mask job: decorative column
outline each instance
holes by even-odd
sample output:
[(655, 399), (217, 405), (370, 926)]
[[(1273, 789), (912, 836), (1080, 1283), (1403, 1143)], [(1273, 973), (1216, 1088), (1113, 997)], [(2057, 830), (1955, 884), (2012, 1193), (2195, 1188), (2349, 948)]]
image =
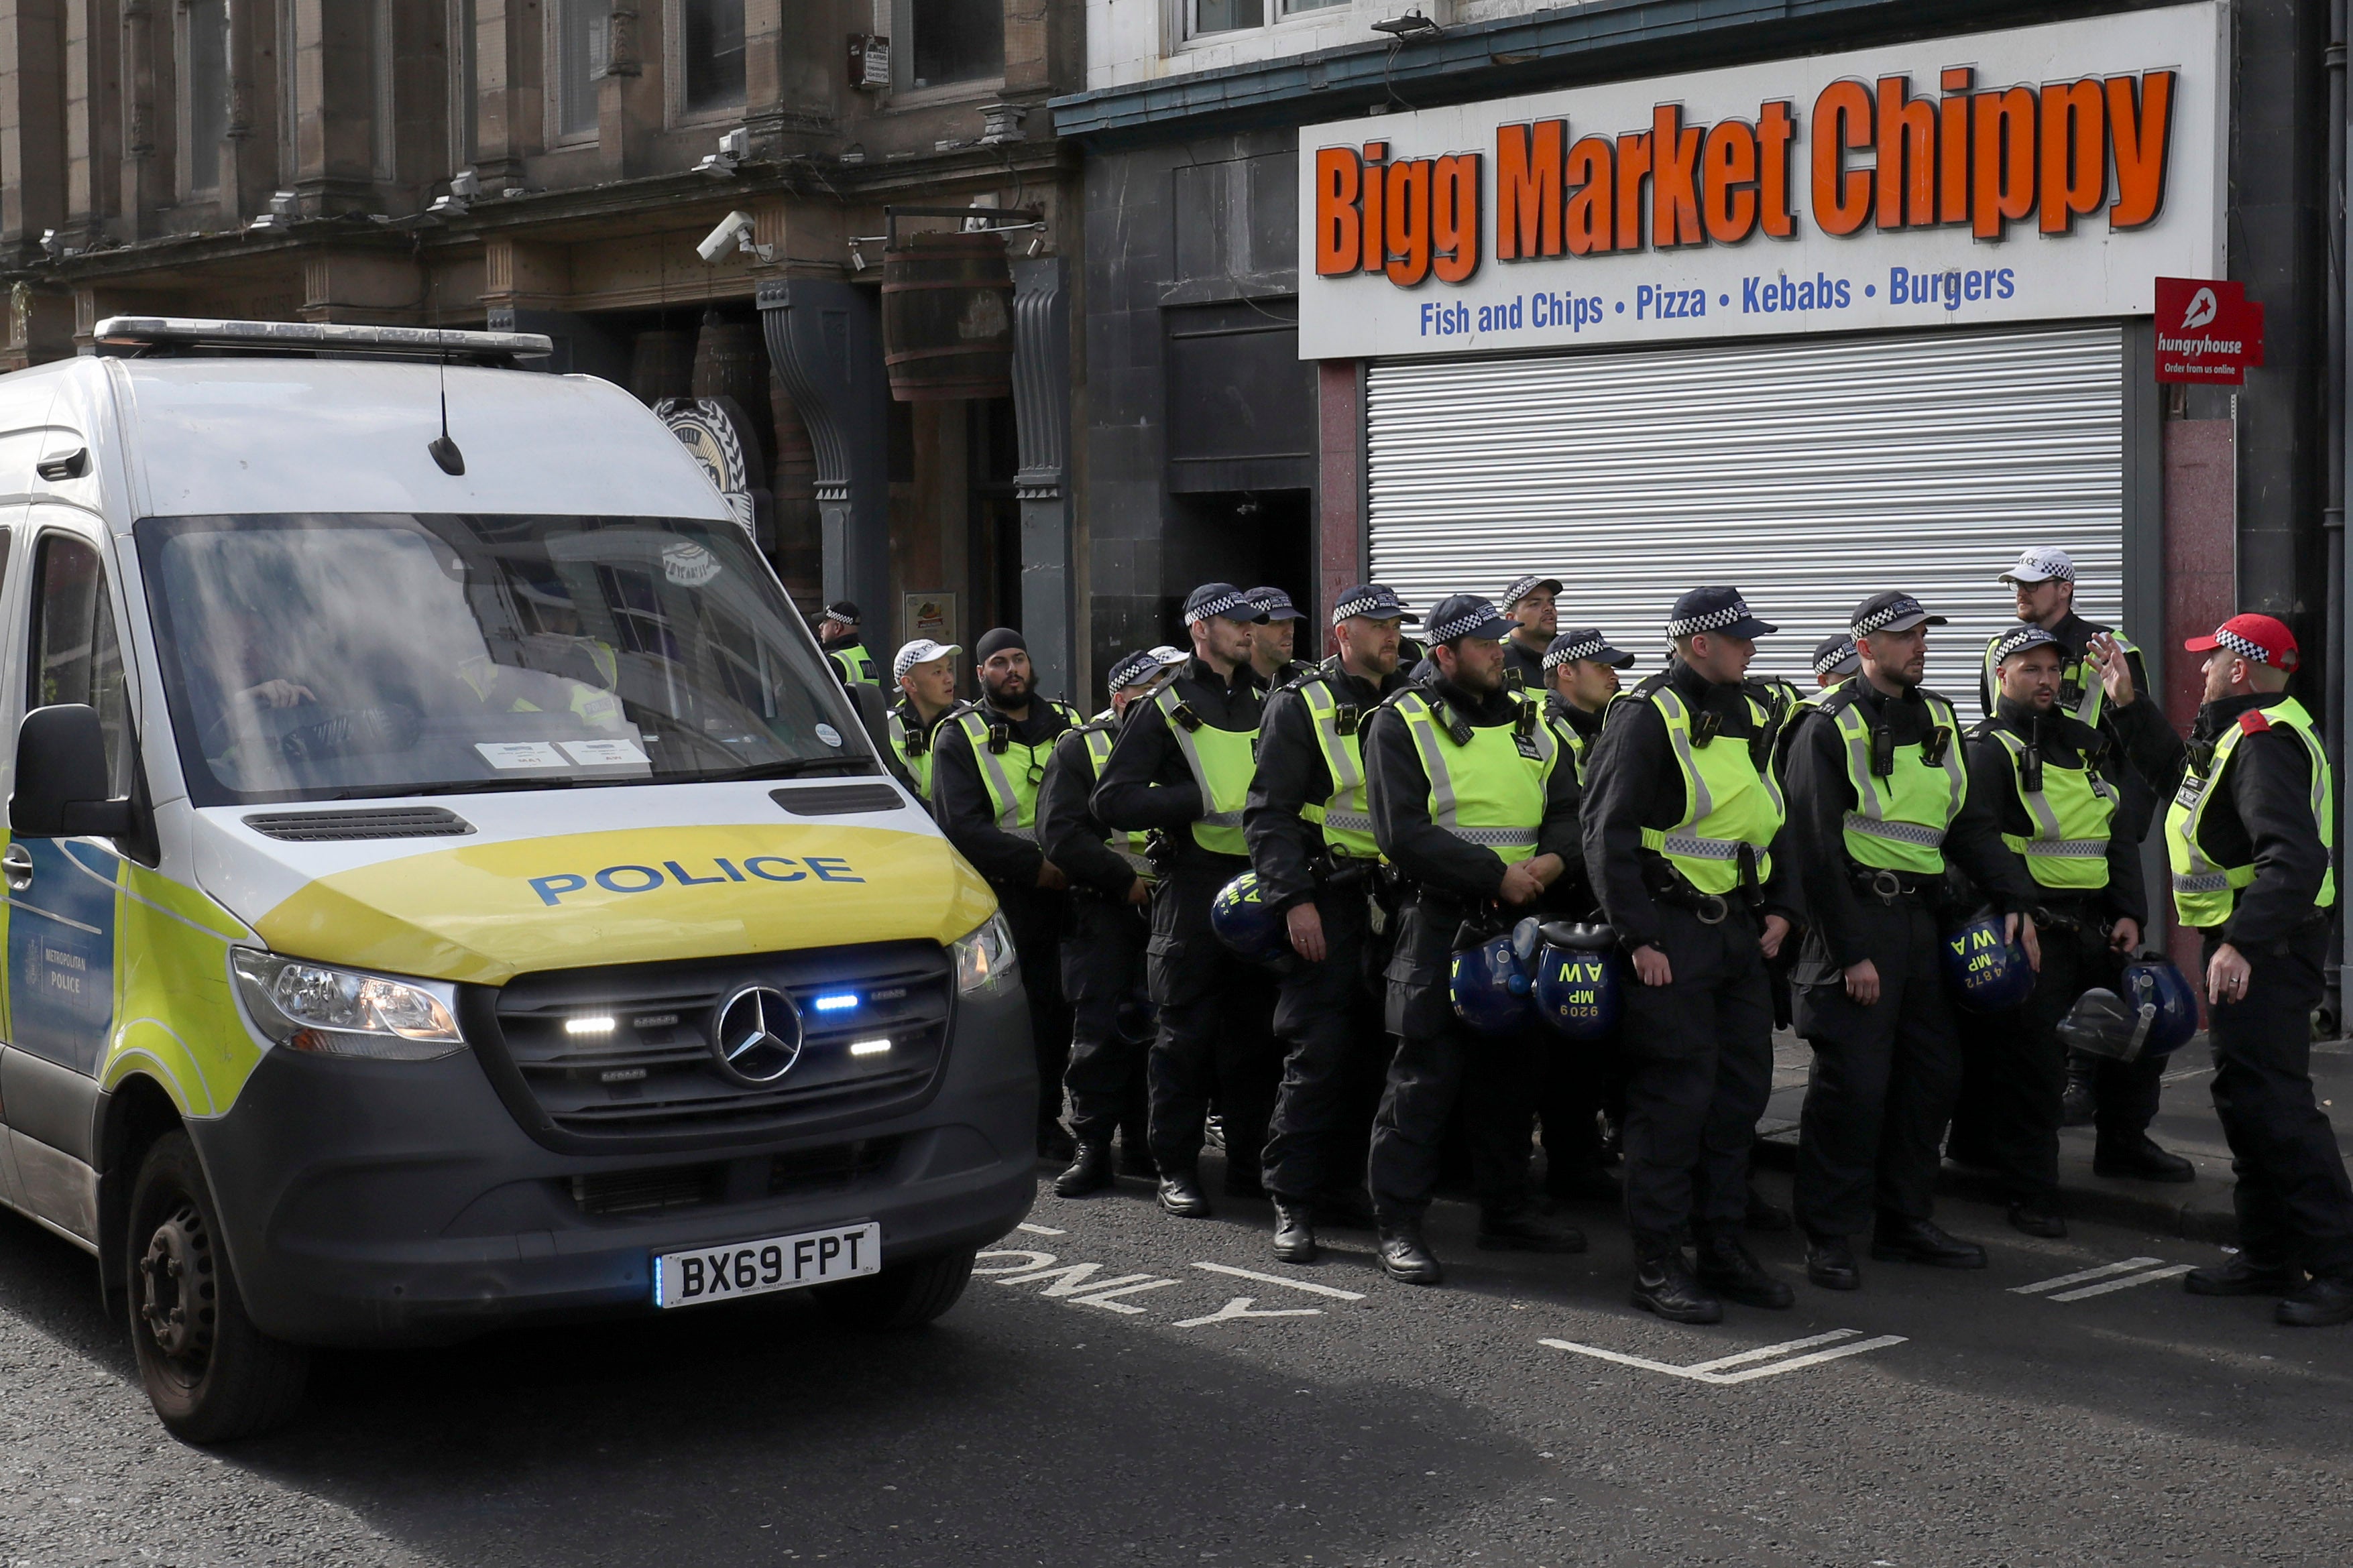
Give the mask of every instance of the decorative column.
[(807, 428), (816, 458), (815, 494), (819, 514), (823, 599), (849, 598), (878, 626), (895, 620), (890, 595), (886, 448), (888, 392), (875, 302), (865, 291), (836, 279), (781, 279), (762, 281), (756, 296), (772, 364)]
[(1072, 590), (1074, 565), (1068, 452), (1071, 389), (1067, 258), (1052, 257), (1014, 261), (1015, 292), (1013, 383), (1019, 459), (1015, 483), (1021, 521), (1021, 625), (1041, 690), (1060, 692), (1088, 710), (1079, 681), (1090, 673), (1081, 668)]

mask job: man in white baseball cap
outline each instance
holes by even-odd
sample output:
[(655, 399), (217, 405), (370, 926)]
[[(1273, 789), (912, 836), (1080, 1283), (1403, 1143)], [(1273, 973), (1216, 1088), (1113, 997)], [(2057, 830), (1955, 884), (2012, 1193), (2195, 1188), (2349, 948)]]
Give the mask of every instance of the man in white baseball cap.
[(902, 646), (892, 661), (893, 682), (901, 694), (888, 713), (889, 735), (895, 759), (905, 769), (919, 796), (928, 804), (931, 794), (933, 731), (956, 707), (954, 658), (961, 647), (920, 637)]

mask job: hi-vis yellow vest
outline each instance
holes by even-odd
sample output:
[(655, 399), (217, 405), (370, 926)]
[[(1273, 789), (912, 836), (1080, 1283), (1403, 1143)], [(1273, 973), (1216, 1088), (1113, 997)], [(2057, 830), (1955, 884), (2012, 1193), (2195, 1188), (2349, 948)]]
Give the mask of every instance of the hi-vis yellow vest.
[(917, 795), (926, 804), (930, 803), (934, 754), (928, 732), (910, 728), (902, 716), (904, 704), (892, 708), (888, 714), (888, 733), (892, 745), (914, 782)]
[(1361, 756), (1361, 713), (1356, 703), (1343, 700), (1336, 660), (1303, 679), (1293, 689), (1307, 708), (1322, 757), (1335, 789), (1328, 801), (1305, 805), (1301, 816), (1320, 825), (1325, 846), (1345, 856), (1362, 858), (1379, 858), (1366, 797), (1366, 777)]
[[(1115, 714), (1108, 710), (1093, 717), (1077, 731), (1081, 735), (1092, 776), (1099, 781), (1103, 765), (1110, 756), (1116, 735), (1118, 722)], [(1124, 834), (1113, 833), (1106, 839), (1106, 846), (1130, 866), (1136, 874), (1147, 881), (1157, 880), (1155, 868), (1145, 854), (1149, 835), (1139, 830)]]
[[(2186, 767), (2182, 784), (2168, 813), (2165, 834), (2177, 914), (2186, 927), (2207, 928), (2226, 924), (2234, 908), (2238, 891), (2254, 882), (2256, 867), (2220, 864), (2210, 856), (2201, 839), (2206, 807), (2221, 789), (2229, 763), (2244, 735), (2271, 728), (2287, 728), (2306, 744), (2311, 769), (2310, 802), (2324, 847), (2333, 847), (2335, 816), (2333, 777), (2309, 713), (2293, 698), (2284, 698), (2274, 705), (2250, 710), (2219, 736), (2205, 768)], [(2332, 871), (2325, 876), (2315, 907), (2332, 907), (2337, 897)]]
[(845, 684), (863, 684), (880, 687), (880, 681), (875, 662), (861, 642), (853, 642), (827, 652), (827, 656), (839, 671)]
[(1388, 699), (1405, 721), (1430, 784), (1429, 810), (1432, 824), (1460, 840), (1492, 850), (1506, 866), (1534, 856), (1546, 813), (1549, 779), (1562, 754), (1557, 735), (1532, 699), (1515, 690), (1505, 693), (1515, 706), (1513, 723), (1473, 727), (1425, 690), (1409, 687)]
[[(1646, 696), (1665, 722), (1672, 755), (1684, 784), (1684, 815), (1671, 828), (1642, 828), (1641, 846), (1660, 854), (1701, 892), (1724, 896), (1740, 887), (1740, 850), (1745, 846), (1751, 849), (1760, 884), (1772, 874), (1768, 847), (1786, 819), (1786, 805), (1780, 784), (1770, 765), (1758, 768), (1746, 738), (1725, 735), (1704, 740), (1694, 733), (1694, 713), (1672, 686), (1653, 676), (1659, 682)], [(1751, 721), (1763, 734), (1771, 717), (1755, 698), (1743, 693)]]
[[(1035, 843), (1035, 805), (1046, 762), (1060, 732), (1033, 743), (1014, 739), (1001, 722), (993, 725), (987, 711), (974, 707), (955, 715), (955, 721), (967, 738), (992, 805), (995, 826), (1001, 832)], [(1079, 721), (1075, 710), (1057, 700), (1048, 704), (1074, 726)]]
[(1941, 847), (1948, 828), (1966, 800), (1967, 781), (1957, 715), (1945, 699), (1922, 689), (1917, 695), (1928, 709), (1931, 730), (1927, 741), (1894, 747), (1887, 775), (1873, 771), (1873, 735), (1856, 687), (1845, 685), (1819, 706), (1835, 726), (1842, 743), (1848, 780), (1855, 794), (1857, 805), (1844, 814), (1841, 833), (1847, 856), (1858, 866), (1935, 877), (1946, 869)]
[(1172, 686), (1162, 686), (1154, 697), (1198, 788), (1204, 815), (1190, 825), (1196, 844), (1205, 851), (1240, 858), (1249, 853), (1242, 829), (1243, 806), (1255, 772), (1254, 748), (1260, 730), (1229, 731), (1209, 725), (1192, 711)]
[(2068, 768), (2046, 758), (2042, 764), (2041, 789), (2028, 789), (2025, 765), (2026, 742), (2004, 727), (1990, 731), (2009, 759), (2012, 782), (2035, 829), (2030, 837), (2002, 834), (2004, 843), (2021, 858), (2037, 885), (2057, 890), (2094, 890), (2106, 887), (2110, 879), (2107, 860), (2113, 818), (2118, 806), (2118, 792), (2093, 767)]

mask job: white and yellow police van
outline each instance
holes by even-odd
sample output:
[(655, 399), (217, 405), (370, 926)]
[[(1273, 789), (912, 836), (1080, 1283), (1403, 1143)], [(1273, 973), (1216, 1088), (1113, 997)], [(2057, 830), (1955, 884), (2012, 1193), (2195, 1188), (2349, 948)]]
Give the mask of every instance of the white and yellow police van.
[(0, 1201), (90, 1252), (128, 1319), (146, 1390), (168, 1427), (198, 1442), (261, 1430), (299, 1402), (306, 1346), (434, 1343), (527, 1318), (680, 1308), (807, 1286), (834, 1314), (882, 1326), (927, 1321), (957, 1299), (976, 1250), (1011, 1228), (1032, 1201), (1034, 1067), (1010, 941), (988, 889), (897, 784), (780, 585), (691, 456), (648, 411), (607, 382), (516, 370), (543, 337), (120, 318), (98, 327), (96, 353), (0, 378), (0, 722), (13, 732), (0, 1033)]

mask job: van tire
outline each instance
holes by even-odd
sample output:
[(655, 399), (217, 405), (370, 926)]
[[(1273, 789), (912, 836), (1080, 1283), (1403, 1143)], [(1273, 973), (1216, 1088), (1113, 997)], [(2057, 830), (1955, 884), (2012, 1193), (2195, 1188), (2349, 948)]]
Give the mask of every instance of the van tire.
[(192, 1143), (185, 1131), (174, 1129), (149, 1146), (138, 1171), (129, 1208), (124, 1260), (129, 1326), (142, 1384), (160, 1420), (177, 1438), (204, 1446), (260, 1434), (286, 1423), (301, 1407), (309, 1352), (260, 1333), (248, 1318), (223, 1246), (218, 1215)]
[(818, 1288), (812, 1294), (817, 1304), (828, 1319), (844, 1327), (874, 1331), (906, 1331), (924, 1326), (945, 1313), (962, 1295), (972, 1275), (976, 1251), (967, 1249), (886, 1267), (875, 1275)]

